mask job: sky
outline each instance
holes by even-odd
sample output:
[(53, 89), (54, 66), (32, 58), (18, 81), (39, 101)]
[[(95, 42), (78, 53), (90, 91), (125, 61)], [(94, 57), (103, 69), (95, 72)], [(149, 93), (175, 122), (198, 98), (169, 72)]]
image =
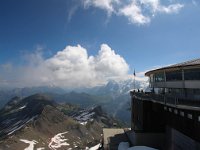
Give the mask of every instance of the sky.
[(31, 86), (52, 85), (64, 87), (77, 87), (94, 86), (106, 83), (109, 79), (130, 78), (135, 68), (136, 76), (141, 79), (144, 72), (150, 69), (193, 59), (200, 57), (200, 2), (196, 0), (17, 0), (0, 0), (0, 86), (11, 86), (20, 87)]

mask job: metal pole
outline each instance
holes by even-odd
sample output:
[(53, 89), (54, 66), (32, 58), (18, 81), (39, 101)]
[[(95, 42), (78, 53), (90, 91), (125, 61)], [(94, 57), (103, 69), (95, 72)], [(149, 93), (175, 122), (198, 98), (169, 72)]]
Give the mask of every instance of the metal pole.
[(134, 78), (134, 92), (135, 90), (135, 68), (134, 70), (134, 74), (133, 72)]
[(134, 92), (135, 90), (135, 74), (134, 76)]

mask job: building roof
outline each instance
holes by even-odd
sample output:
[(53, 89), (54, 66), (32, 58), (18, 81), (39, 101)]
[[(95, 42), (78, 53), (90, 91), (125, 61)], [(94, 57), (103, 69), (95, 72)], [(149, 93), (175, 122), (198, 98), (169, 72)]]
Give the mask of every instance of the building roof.
[(164, 67), (152, 70), (149, 71), (144, 74), (147, 75), (147, 76), (154, 72), (164, 70), (177, 70), (181, 68), (191, 66), (195, 66), (200, 65), (200, 58), (196, 59), (195, 59), (188, 61), (184, 61), (186, 62), (179, 63)]

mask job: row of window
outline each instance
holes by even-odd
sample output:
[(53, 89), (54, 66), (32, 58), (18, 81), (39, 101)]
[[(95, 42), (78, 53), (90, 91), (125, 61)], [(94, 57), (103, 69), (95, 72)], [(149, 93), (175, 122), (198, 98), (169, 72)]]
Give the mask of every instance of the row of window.
[[(168, 111), (172, 113), (175, 112), (173, 113), (177, 115), (180, 114), (180, 116), (185, 117), (185, 116), (189, 119), (193, 119), (193, 115), (191, 113), (187, 113), (181, 110), (180, 111), (176, 109), (175, 108), (173, 112), (173, 108), (170, 108), (169, 106), (169, 108), (165, 106), (164, 109), (166, 111)], [(198, 116), (198, 120), (200, 123), (200, 116)]]
[[(166, 81), (178, 81), (183, 80), (184, 77), (184, 80), (200, 80), (200, 69), (187, 69), (189, 70), (184, 70), (184, 75), (183, 77), (181, 69), (180, 71), (167, 72), (165, 73), (166, 75)], [(165, 77), (164, 72), (159, 72), (161, 73), (157, 73), (153, 75), (150, 75), (150, 82), (154, 82), (152, 81), (159, 82), (163, 82), (165, 81)]]
[(156, 94), (164, 94), (169, 97), (175, 97), (180, 99), (195, 100), (200, 100), (200, 89), (190, 89), (174, 88), (152, 88), (151, 91)]
[(200, 80), (200, 69), (193, 69), (189, 70), (184, 70), (184, 79), (187, 80)]
[(180, 71), (175, 71), (173, 72), (166, 72), (166, 81), (177, 81), (182, 80), (182, 72)]

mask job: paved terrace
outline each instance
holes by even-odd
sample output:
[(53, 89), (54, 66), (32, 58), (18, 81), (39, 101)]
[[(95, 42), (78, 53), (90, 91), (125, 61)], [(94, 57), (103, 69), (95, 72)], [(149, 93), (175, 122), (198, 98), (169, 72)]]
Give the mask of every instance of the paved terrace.
[(118, 148), (119, 143), (124, 142), (129, 142), (129, 140), (125, 132), (125, 129), (119, 128), (105, 128), (103, 129), (104, 141), (104, 150), (117, 150)]

